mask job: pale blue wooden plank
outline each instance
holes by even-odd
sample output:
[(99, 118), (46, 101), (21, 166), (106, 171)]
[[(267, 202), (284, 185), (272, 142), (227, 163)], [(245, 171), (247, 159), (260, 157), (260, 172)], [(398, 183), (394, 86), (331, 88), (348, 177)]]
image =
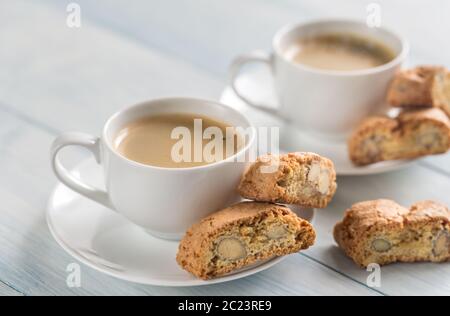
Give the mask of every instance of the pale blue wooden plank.
[(126, 106), (148, 99), (165, 96), (189, 96), (211, 98), (221, 92), (222, 82), (207, 73), (185, 62), (164, 55), (109, 31), (85, 21), (81, 29), (71, 29), (66, 26), (66, 11), (48, 8), (33, 2), (19, 0), (2, 5), (0, 12), (0, 39), (3, 46), (9, 49), (0, 49), (0, 87), (0, 101), (25, 115), (59, 129), (84, 129), (88, 132), (99, 132), (102, 124), (112, 113)]
[(5, 284), (0, 281), (0, 296), (23, 296), (22, 293), (21, 293), (17, 291), (11, 287)]
[(424, 161), (420, 164), (423, 166), (431, 169), (435, 171), (446, 175), (450, 178), (450, 153), (446, 154), (437, 156), (429, 157), (423, 160)]
[[(193, 64), (223, 78), (232, 56), (256, 48), (270, 48), (272, 34), (285, 23), (297, 20), (306, 17), (307, 11), (303, 5), (301, 10), (289, 11), (272, 1), (249, 0), (245, 1), (234, 0), (226, 1), (215, 1), (213, 5), (207, 0), (179, 0), (159, 1), (155, 0), (147, 1), (143, 0), (133, 1), (132, 6), (121, 0), (92, 2), (94, 1), (78, 1), (85, 15), (86, 19), (147, 46), (188, 61)], [(59, 1), (52, 0), (44, 2), (53, 5), (60, 10), (64, 10), (64, 5)]]

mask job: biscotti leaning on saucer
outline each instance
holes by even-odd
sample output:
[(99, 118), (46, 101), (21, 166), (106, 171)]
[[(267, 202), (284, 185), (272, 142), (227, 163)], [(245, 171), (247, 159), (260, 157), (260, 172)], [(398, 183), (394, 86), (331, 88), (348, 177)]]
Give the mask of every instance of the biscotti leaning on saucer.
[(404, 159), (410, 159), (428, 155), (441, 154), (447, 152), (450, 148), (450, 120), (443, 111), (437, 108), (430, 108), (426, 109), (412, 110), (403, 111), (397, 118), (383, 117), (370, 117), (363, 121), (351, 137), (348, 145), (350, 158), (357, 165), (363, 166), (382, 161)]
[(349, 257), (360, 266), (365, 267), (372, 263), (383, 265), (396, 262), (418, 262), (422, 261), (435, 262), (444, 262), (450, 260), (450, 211), (446, 206), (432, 201), (426, 201), (420, 202), (407, 209), (390, 200), (376, 200), (357, 203), (346, 211), (343, 221), (337, 224), (334, 230), (334, 236), (337, 243)]
[(436, 76), (432, 88), (432, 94), (433, 106), (442, 109), (446, 113), (449, 118), (450, 116), (450, 71), (440, 71)]
[(314, 244), (316, 234), (310, 223), (301, 219), (288, 208), (277, 204), (252, 202), (242, 202), (211, 215), (189, 229), (180, 244), (177, 256), (177, 261), (181, 267), (196, 276), (205, 280), (226, 274), (261, 260), (293, 253), (306, 249)]
[(450, 71), (443, 67), (439, 66), (421, 66), (411, 69), (403, 70), (397, 73), (389, 88), (387, 96), (387, 102), (391, 105), (397, 107), (434, 107), (442, 109), (450, 118)]
[(337, 189), (335, 168), (332, 161), (313, 153), (301, 153), (299, 152), (280, 155), (272, 155), (270, 154), (259, 157), (247, 170), (243, 176), (238, 189), (241, 196), (250, 200), (291, 204), (295, 204), (304, 207), (322, 208), (326, 207), (333, 197)]
[(389, 88), (387, 96), (387, 101), (390, 105), (398, 107), (405, 107), (418, 106), (420, 107), (433, 105), (431, 90), (437, 74), (445, 71), (445, 68), (440, 66), (419, 66), (414, 68), (399, 71), (395, 76)]

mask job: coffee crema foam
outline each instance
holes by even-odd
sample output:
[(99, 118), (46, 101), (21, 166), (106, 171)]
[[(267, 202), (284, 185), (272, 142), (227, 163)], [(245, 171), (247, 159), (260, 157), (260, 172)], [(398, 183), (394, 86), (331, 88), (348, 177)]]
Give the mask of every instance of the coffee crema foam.
[(229, 124), (214, 119), (206, 116), (187, 113), (172, 113), (170, 114), (162, 114), (146, 117), (135, 121), (128, 124), (121, 129), (114, 140), (114, 147), (120, 154), (131, 160), (147, 165), (169, 168), (184, 168), (195, 167), (210, 164), (227, 158), (234, 155), (245, 146), (245, 139)]
[(326, 70), (345, 71), (368, 69), (386, 64), (395, 58), (395, 54), (391, 48), (375, 40), (347, 33), (338, 33), (334, 34), (325, 34), (304, 38), (290, 44), (284, 51), (286, 58), (295, 63), (306, 65), (314, 68)]

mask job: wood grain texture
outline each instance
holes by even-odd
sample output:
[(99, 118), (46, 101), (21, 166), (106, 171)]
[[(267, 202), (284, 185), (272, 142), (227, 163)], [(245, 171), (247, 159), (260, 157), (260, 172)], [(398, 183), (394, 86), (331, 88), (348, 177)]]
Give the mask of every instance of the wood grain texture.
[[(66, 286), (66, 266), (73, 261), (52, 239), (46, 225), (44, 215), (48, 196), (56, 182), (50, 170), (48, 150), (52, 140), (60, 131), (72, 129), (98, 134), (103, 122), (117, 109), (142, 100), (161, 96), (178, 95), (217, 98), (226, 81), (227, 66), (235, 55), (257, 48), (269, 49), (271, 36), (283, 24), (321, 17), (348, 17), (365, 19), (367, 3), (356, 0), (348, 0), (331, 7), (329, 1), (259, 0), (219, 0), (212, 6), (208, 0), (127, 1), (119, 0), (98, 1), (78, 0), (82, 8), (83, 25), (81, 29), (68, 29), (65, 24), (67, 1), (46, 0), (36, 1), (15, 0), (0, 2), (0, 43), (9, 49), (0, 49), (0, 180), (0, 281), (0, 294), (53, 295), (279, 295), (293, 295), (336, 294), (340, 295), (417, 294), (450, 295), (449, 265), (416, 264), (412, 265), (393, 265), (382, 269), (382, 288), (373, 290), (365, 286), (368, 273), (358, 268), (336, 248), (331, 236), (332, 228), (351, 204), (361, 200), (388, 197), (406, 205), (421, 199), (435, 199), (450, 205), (450, 155), (428, 158), (412, 168), (390, 174), (357, 178), (340, 178), (338, 194), (329, 208), (320, 211), (315, 223), (319, 236), (317, 246), (302, 255), (294, 255), (272, 269), (248, 278), (224, 284), (195, 288), (167, 288), (136, 285), (111, 278), (82, 266), (82, 289), (71, 289)], [(450, 2), (438, 0), (424, 9), (421, 0), (408, 1), (382, 0), (383, 22), (405, 34), (412, 43), (412, 63), (440, 63), (449, 66), (450, 42), (441, 40), (438, 30), (449, 29), (450, 23), (443, 15), (450, 7)], [(86, 156), (85, 152), (70, 152), (70, 164)]]
[(210, 98), (219, 94), (223, 85), (219, 80), (183, 61), (166, 56), (108, 30), (96, 26), (84, 19), (82, 29), (70, 29), (65, 24), (66, 12), (34, 3), (19, 0), (14, 2), (8, 1), (0, 11), (1, 26), (0, 31), (1, 43), (10, 49), (0, 50), (0, 65), (3, 70), (0, 75), (0, 100), (15, 111), (34, 120), (61, 130), (82, 129), (92, 133), (99, 131), (104, 121), (117, 110), (141, 101), (164, 96), (188, 96)]
[(23, 294), (17, 291), (11, 287), (5, 284), (0, 281), (0, 296), (23, 296)]

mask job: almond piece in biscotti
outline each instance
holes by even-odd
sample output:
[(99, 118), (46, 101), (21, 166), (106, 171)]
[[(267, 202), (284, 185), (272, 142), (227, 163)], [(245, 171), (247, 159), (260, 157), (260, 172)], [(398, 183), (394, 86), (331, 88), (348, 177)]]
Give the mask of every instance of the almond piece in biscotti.
[(438, 233), (435, 240), (434, 239), (433, 248), (433, 252), (435, 256), (440, 256), (446, 253), (450, 253), (450, 233), (447, 231), (443, 230)]
[(378, 238), (372, 241), (372, 248), (377, 252), (383, 253), (388, 251), (392, 248), (392, 244), (387, 240), (382, 238)]
[(336, 173), (333, 162), (328, 159), (312, 153), (301, 153), (299, 152), (280, 155), (266, 155), (258, 158), (248, 169), (243, 176), (239, 185), (238, 191), (245, 198), (256, 201), (273, 202), (291, 204), (295, 204), (304, 207), (325, 208), (332, 199), (336, 191), (337, 186), (336, 181)]
[(178, 264), (185, 270), (202, 279), (209, 279), (221, 276), (260, 261), (297, 252), (308, 248), (314, 244), (316, 236), (315, 232), (310, 223), (300, 218), (288, 208), (277, 204), (257, 202), (242, 202), (212, 214), (190, 228), (180, 243), (177, 258)]
[(232, 237), (223, 237), (218, 243), (216, 247), (216, 251), (219, 257), (225, 260), (233, 261), (244, 258), (246, 255), (246, 250), (244, 245), (238, 238)]
[(289, 233), (286, 228), (282, 225), (273, 225), (273, 226), (268, 228), (266, 235), (269, 239), (279, 239), (286, 236)]

